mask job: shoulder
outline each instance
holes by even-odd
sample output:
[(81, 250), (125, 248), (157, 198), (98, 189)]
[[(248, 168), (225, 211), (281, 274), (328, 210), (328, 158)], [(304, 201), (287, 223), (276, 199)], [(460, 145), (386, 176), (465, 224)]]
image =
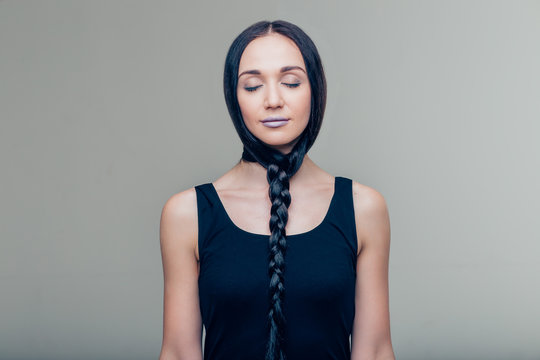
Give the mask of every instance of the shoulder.
[(160, 241), (162, 245), (177, 246), (185, 246), (192, 247), (195, 252), (198, 232), (197, 197), (195, 187), (182, 191), (171, 196), (165, 203), (162, 210), (160, 224)]
[(197, 213), (197, 200), (195, 187), (193, 187), (175, 194), (170, 197), (164, 204), (162, 212), (162, 216), (176, 217), (191, 217)]
[(361, 212), (365, 215), (374, 215), (386, 212), (387, 210), (386, 200), (380, 192), (373, 188), (353, 180), (352, 183), (353, 192), (353, 196), (355, 211)]
[(389, 241), (389, 218), (386, 200), (380, 192), (373, 188), (352, 180), (353, 198), (359, 252), (367, 246), (376, 245), (386, 246)]

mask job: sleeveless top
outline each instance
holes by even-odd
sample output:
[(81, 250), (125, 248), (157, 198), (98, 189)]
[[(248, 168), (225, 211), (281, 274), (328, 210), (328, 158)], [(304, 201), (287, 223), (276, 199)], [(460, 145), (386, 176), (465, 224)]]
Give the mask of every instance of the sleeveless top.
[[(311, 230), (303, 233), (288, 235), (285, 257), (283, 309), (286, 323), (284, 349), (287, 360), (350, 360), (350, 338), (355, 312), (355, 293), (357, 241), (352, 194), (352, 180), (344, 177), (335, 177), (333, 197), (324, 219), (320, 224)], [(197, 196), (199, 237), (198, 244), (200, 267), (198, 282), (201, 317), (206, 330), (204, 346), (204, 360), (263, 360), (268, 336), (267, 318), (269, 306), (268, 244), (270, 235), (250, 233), (236, 226), (229, 217), (212, 183), (195, 186)]]

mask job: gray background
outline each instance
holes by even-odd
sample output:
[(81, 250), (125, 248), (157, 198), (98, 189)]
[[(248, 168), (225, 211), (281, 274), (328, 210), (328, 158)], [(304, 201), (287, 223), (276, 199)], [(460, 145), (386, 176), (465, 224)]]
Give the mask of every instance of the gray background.
[(240, 159), (241, 145), (227, 113), (221, 89), (223, 63), (228, 46), (240, 31), (257, 20), (286, 19), (302, 27), (318, 45), (328, 77), (328, 106), (321, 133), (309, 155), (331, 174), (350, 177), (381, 192), (387, 200), (391, 217), (390, 300), (393, 345), (398, 359), (540, 359), (539, 330), (540, 304), (540, 237), (538, 227), (540, 211), (540, 1), (360, 1), (354, 2), (237, 0), (209, 3), (158, 1), (0, 1), (0, 158), (1, 162), (0, 239), (0, 359), (157, 359), (161, 347), (163, 282), (159, 244), (159, 219), (163, 204), (172, 194), (219, 177)]

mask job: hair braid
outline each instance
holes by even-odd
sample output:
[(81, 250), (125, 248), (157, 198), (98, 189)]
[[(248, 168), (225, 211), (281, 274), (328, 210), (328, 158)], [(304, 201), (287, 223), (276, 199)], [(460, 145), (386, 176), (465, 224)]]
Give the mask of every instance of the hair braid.
[[(285, 267), (285, 257), (287, 245), (285, 228), (288, 220), (288, 209), (292, 199), (289, 190), (289, 180), (299, 169), (305, 156), (315, 141), (322, 123), (326, 102), (326, 82), (323, 67), (317, 50), (311, 39), (297, 26), (286, 21), (278, 20), (273, 22), (265, 21), (257, 22), (246, 29), (234, 40), (229, 49), (225, 63), (224, 80), (224, 91), (226, 103), (234, 125), (244, 146), (242, 159), (251, 162), (257, 162), (267, 169), (267, 180), (269, 184), (269, 197), (271, 201), (270, 227), (268, 267), (269, 282), (268, 337), (265, 356), (265, 360), (286, 360), (284, 347), (286, 315), (284, 311), (285, 285), (284, 279)], [(308, 125), (298, 139), (291, 152), (284, 154), (264, 144), (248, 130), (243, 120), (237, 99), (238, 68), (241, 56), (247, 44), (259, 36), (263, 36), (272, 32), (278, 33), (293, 40), (302, 54), (306, 67), (311, 88), (311, 110)]]
[(269, 241), (269, 258), (268, 273), (270, 277), (269, 295), (270, 307), (268, 315), (269, 327), (269, 340), (267, 347), (266, 359), (284, 359), (283, 349), (285, 317), (283, 313), (284, 283), (284, 279), (283, 274), (285, 269), (286, 237), (285, 227), (288, 219), (288, 209), (291, 199), (289, 191), (289, 177), (286, 171), (282, 169), (276, 164), (271, 164), (267, 170), (267, 177), (269, 184), (269, 196), (272, 204), (271, 209), (270, 225), (271, 233)]

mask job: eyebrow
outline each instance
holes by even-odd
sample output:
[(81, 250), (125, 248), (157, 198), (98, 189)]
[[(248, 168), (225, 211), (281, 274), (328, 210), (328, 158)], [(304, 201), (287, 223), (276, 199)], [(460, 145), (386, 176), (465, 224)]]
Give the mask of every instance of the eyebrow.
[[(285, 66), (280, 69), (280, 73), (283, 73), (289, 71), (298, 69), (304, 72), (305, 74), (305, 70), (299, 66)], [(259, 75), (262, 73), (258, 70), (249, 70), (242, 72), (238, 77), (239, 79), (242, 75), (247, 74), (252, 74)]]

